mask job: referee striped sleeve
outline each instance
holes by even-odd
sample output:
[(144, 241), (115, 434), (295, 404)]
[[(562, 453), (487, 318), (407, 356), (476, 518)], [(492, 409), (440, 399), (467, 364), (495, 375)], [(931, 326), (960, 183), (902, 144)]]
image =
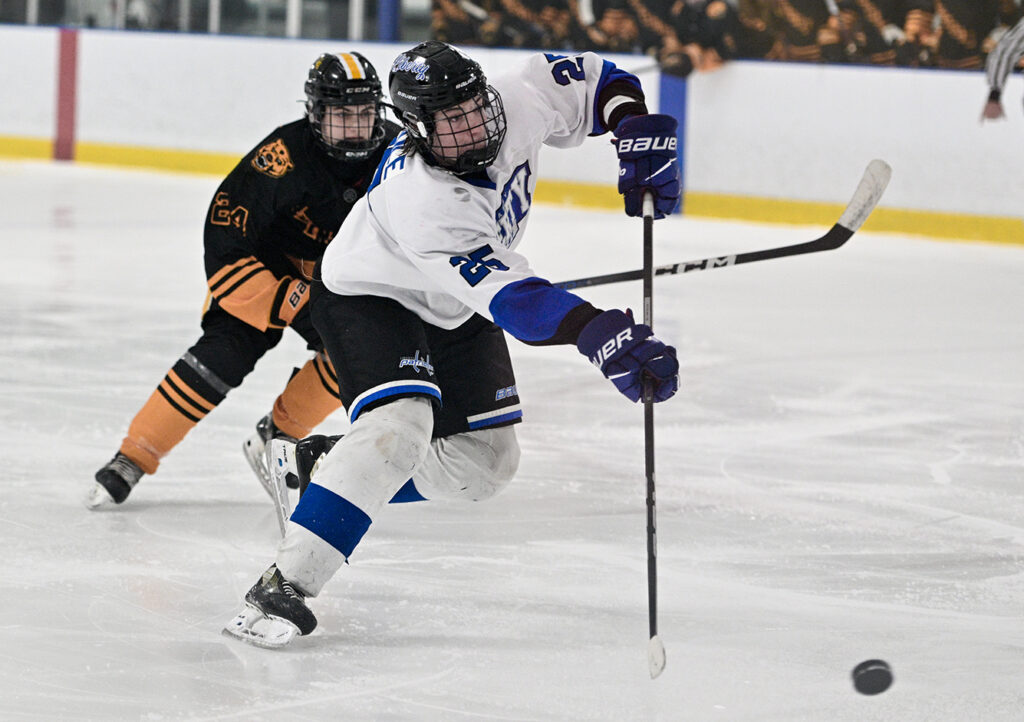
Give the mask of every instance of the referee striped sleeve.
[(989, 86), (993, 90), (1001, 91), (1009, 74), (1020, 59), (1024, 54), (1024, 18), (1002, 37), (988, 57), (986, 63), (986, 74)]

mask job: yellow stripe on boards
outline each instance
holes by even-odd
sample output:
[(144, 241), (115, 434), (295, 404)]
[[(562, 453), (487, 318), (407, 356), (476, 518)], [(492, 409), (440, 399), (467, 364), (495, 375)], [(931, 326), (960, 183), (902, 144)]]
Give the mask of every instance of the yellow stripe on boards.
[[(1024, 245), (1024, 220), (1018, 218), (904, 209), (893, 209), (881, 207), (873, 212), (863, 227), (867, 231), (897, 233), (952, 240), (970, 240)], [(691, 192), (685, 194), (686, 215), (771, 223), (802, 224), (829, 226), (835, 222), (844, 209), (845, 204), (837, 204)]]
[(28, 159), (52, 159), (54, 154), (54, 141), (48, 138), (44, 139), (30, 138), (11, 136), (0, 136), (0, 157)]
[(103, 165), (140, 167), (208, 175), (225, 175), (232, 170), (243, 155), (225, 154), (198, 151), (168, 150), (95, 143), (78, 143), (75, 147), (75, 161)]
[[(867, 231), (916, 235), (945, 240), (974, 241), (1024, 245), (1024, 219), (1018, 218), (903, 209), (882, 208), (875, 209), (863, 227)], [(756, 222), (831, 227), (843, 212), (846, 204), (803, 201), (695, 192), (686, 192), (683, 197), (687, 217), (704, 217)], [(620, 210), (624, 205), (614, 186), (582, 183), (571, 181), (549, 180), (538, 182), (534, 197), (537, 202), (572, 207)]]
[[(868, 231), (915, 235), (939, 239), (1024, 245), (1024, 222), (1021, 218), (889, 208), (881, 207), (873, 212), (863, 228)], [(686, 216), (746, 221), (829, 227), (838, 219), (844, 208), (844, 204), (814, 202), (696, 192), (687, 192), (684, 197)], [(154, 169), (197, 174), (224, 176), (239, 162), (241, 155), (114, 145), (95, 143), (77, 143), (73, 155), (77, 162), (114, 166)], [(537, 183), (534, 198), (537, 202), (586, 209), (622, 210), (622, 200), (614, 185), (557, 180), (542, 180)], [(49, 159), (53, 157), (53, 141), (19, 137), (0, 136), (0, 157)]]

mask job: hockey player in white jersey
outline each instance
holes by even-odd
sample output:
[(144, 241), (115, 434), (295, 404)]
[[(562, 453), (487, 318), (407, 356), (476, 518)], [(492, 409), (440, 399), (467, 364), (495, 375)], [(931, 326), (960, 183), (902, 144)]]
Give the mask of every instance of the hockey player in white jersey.
[(590, 52), (571, 57), (537, 54), (490, 85), (478, 64), (451, 46), (431, 40), (399, 55), (392, 66), (389, 83), (392, 102), (405, 129), (387, 149), (366, 196), (360, 200), (325, 254), (310, 297), (313, 321), (337, 370), (341, 398), (351, 420), (351, 429), (321, 460), (290, 519), (274, 563), (246, 595), (244, 609), (224, 631), (264, 647), (284, 646), (297, 634), (310, 634), (318, 623), (304, 600), (317, 594), (349, 557), (388, 502), (443, 498), (483, 500), (503, 489), (515, 475), (520, 453), (513, 426), (523, 417), (503, 330), (529, 344), (574, 344), (634, 403), (649, 378), (657, 401), (668, 400), (679, 388), (676, 353), (624, 310), (602, 310), (539, 277), (518, 250), (529, 218), (541, 144), (572, 148), (590, 137), (614, 131), (620, 162), (619, 186), (629, 215), (640, 216), (643, 193), (652, 194), (658, 219), (674, 210), (679, 196), (675, 119), (647, 112), (639, 80)]

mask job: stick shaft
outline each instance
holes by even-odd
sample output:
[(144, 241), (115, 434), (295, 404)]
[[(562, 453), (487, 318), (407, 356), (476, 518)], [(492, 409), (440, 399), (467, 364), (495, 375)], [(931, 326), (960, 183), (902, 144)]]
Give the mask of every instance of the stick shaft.
[[(853, 235), (852, 231), (836, 223), (825, 235), (811, 241), (780, 247), (725, 256), (715, 256), (656, 267), (653, 271), (653, 276), (684, 274), (796, 255), (800, 255), (836, 249), (842, 245)], [(552, 284), (557, 287), (566, 290), (643, 279), (645, 270), (640, 269), (571, 280)]]
[[(647, 551), (649, 630), (651, 639), (657, 635), (657, 576), (655, 475), (654, 412), (653, 387), (650, 379), (644, 379), (644, 425), (647, 525), (646, 533)], [(643, 208), (643, 322), (653, 328), (653, 200), (649, 194), (645, 194)]]
[[(716, 256), (657, 267), (653, 271), (653, 275), (673, 275), (762, 261), (771, 259), (831, 250), (841, 247), (863, 224), (879, 202), (891, 178), (891, 168), (882, 160), (873, 160), (868, 165), (852, 197), (838, 220), (826, 234), (811, 241), (762, 250), (723, 256)], [(564, 290), (642, 279), (646, 269), (583, 278), (552, 284)]]

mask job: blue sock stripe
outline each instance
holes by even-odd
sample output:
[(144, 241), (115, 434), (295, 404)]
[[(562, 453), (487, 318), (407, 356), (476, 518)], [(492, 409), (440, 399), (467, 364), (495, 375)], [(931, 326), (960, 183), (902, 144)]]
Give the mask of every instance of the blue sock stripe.
[(305, 528), (325, 541), (348, 558), (367, 531), (372, 521), (368, 515), (356, 506), (333, 492), (312, 482), (303, 494), (290, 520)]

